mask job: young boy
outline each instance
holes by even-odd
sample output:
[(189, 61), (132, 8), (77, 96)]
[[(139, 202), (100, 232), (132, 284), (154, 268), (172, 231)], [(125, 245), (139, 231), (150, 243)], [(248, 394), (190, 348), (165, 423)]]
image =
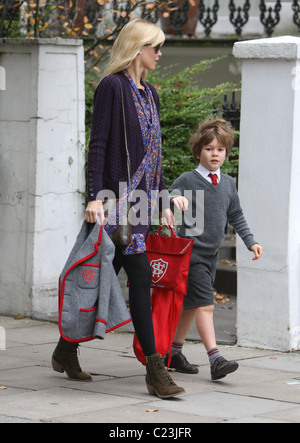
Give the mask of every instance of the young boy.
[[(215, 280), (218, 251), (224, 240), (225, 228), (228, 222), (232, 225), (245, 244), (248, 249), (254, 253), (253, 261), (261, 258), (263, 249), (254, 239), (245, 219), (241, 208), (234, 179), (227, 175), (221, 174), (220, 170), (233, 145), (234, 139), (234, 131), (229, 123), (220, 119), (212, 119), (204, 122), (192, 137), (190, 143), (193, 154), (198, 164), (197, 169), (181, 175), (170, 188), (170, 192), (181, 195), (172, 199), (172, 203), (182, 211), (188, 210), (188, 204), (192, 204), (192, 211), (197, 217), (196, 208), (196, 190), (204, 190), (204, 229), (202, 234), (194, 236), (194, 243), (189, 274), (187, 294), (184, 298), (183, 307), (172, 346), (172, 359), (170, 367), (184, 373), (199, 373), (197, 367), (189, 363), (181, 351), (188, 332), (195, 318), (198, 332), (207, 351), (211, 367), (211, 380), (219, 380), (238, 369), (238, 364), (233, 361), (228, 361), (223, 358), (217, 347), (213, 320), (214, 302), (214, 296), (213, 285)], [(179, 232), (179, 237), (186, 237), (186, 230), (191, 228), (190, 223), (183, 216), (183, 223)], [(186, 190), (192, 191), (192, 201), (188, 201), (183, 195)]]

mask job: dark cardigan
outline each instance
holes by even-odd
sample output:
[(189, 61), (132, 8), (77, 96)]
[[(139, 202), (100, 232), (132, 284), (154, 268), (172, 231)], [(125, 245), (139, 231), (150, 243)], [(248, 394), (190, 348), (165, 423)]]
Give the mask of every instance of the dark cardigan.
[[(124, 98), (126, 124), (128, 147), (131, 164), (131, 176), (136, 172), (144, 157), (144, 147), (141, 130), (138, 117), (129, 82), (122, 73), (105, 76), (96, 88), (94, 99), (94, 106), (91, 135), (89, 147), (88, 160), (88, 201), (96, 200), (98, 192), (105, 189), (113, 191), (118, 198), (119, 196), (119, 182), (128, 182), (126, 155), (123, 120), (121, 93), (120, 83), (117, 77), (121, 80)], [(148, 83), (154, 98), (158, 112), (160, 112), (159, 98), (154, 87)], [(146, 190), (145, 178), (143, 178), (137, 189)], [(159, 190), (165, 189), (165, 186), (162, 173)]]

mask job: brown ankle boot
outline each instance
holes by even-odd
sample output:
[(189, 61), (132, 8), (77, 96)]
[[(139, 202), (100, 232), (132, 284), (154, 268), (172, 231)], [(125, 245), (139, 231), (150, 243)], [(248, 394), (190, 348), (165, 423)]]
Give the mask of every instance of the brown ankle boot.
[(146, 383), (149, 393), (153, 395), (156, 395), (160, 398), (165, 399), (180, 395), (185, 393), (185, 391), (182, 387), (178, 387), (169, 374), (166, 368), (165, 368), (163, 360), (160, 354), (157, 353), (150, 356), (151, 357), (146, 357), (146, 366), (147, 372), (146, 379)]
[(54, 371), (61, 373), (65, 372), (70, 380), (74, 381), (78, 381), (91, 382), (93, 378), (88, 374), (82, 371), (79, 363), (77, 354), (78, 344), (70, 343), (66, 341), (61, 337), (55, 350), (52, 356), (52, 366)]

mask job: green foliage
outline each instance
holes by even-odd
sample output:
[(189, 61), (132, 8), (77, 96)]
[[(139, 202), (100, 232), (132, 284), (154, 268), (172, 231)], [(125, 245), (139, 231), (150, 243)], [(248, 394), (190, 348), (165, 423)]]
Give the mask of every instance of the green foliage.
[(163, 146), (163, 156), (162, 165), (166, 186), (169, 187), (174, 181), (179, 176), (183, 173), (189, 171), (195, 167), (195, 162), (191, 153), (188, 143), (191, 136), (197, 129), (200, 123), (206, 119), (215, 116), (220, 116), (220, 112), (225, 94), (236, 89), (235, 85), (228, 83), (220, 84), (213, 88), (201, 88), (201, 74), (210, 68), (223, 58), (216, 58), (218, 59), (206, 60), (188, 67), (175, 74), (170, 75), (167, 70), (160, 72), (159, 70), (149, 75), (148, 79), (157, 89), (160, 98), (161, 106), (161, 122)]
[[(231, 150), (229, 157), (227, 158), (222, 167), (221, 170), (222, 173), (230, 175), (234, 177), (238, 177), (239, 153), (239, 148), (234, 146)], [(236, 131), (236, 140), (239, 135), (238, 131), (237, 133)]]

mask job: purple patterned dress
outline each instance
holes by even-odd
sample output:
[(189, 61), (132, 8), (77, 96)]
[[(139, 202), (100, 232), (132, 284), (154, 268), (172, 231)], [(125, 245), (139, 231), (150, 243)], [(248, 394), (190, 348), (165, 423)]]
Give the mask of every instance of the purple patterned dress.
[[(126, 70), (123, 73), (129, 81), (133, 98), (137, 112), (141, 129), (145, 152), (144, 158), (138, 169), (131, 178), (131, 185), (129, 190), (129, 184), (120, 197), (118, 205), (116, 207), (116, 213), (109, 216), (105, 228), (109, 235), (118, 227), (112, 220), (119, 220), (119, 214), (126, 210), (128, 202), (132, 195), (134, 201), (134, 193), (144, 176), (146, 180), (146, 187), (148, 207), (148, 226), (150, 225), (153, 208), (153, 201), (157, 199), (152, 197), (158, 194), (160, 178), (162, 148), (160, 122), (158, 114), (152, 93), (150, 89), (146, 83), (142, 83), (146, 91), (140, 91), (129, 74)], [(123, 254), (128, 255), (139, 254), (146, 251), (145, 238), (144, 234), (135, 233), (132, 236), (131, 244), (123, 250)]]

